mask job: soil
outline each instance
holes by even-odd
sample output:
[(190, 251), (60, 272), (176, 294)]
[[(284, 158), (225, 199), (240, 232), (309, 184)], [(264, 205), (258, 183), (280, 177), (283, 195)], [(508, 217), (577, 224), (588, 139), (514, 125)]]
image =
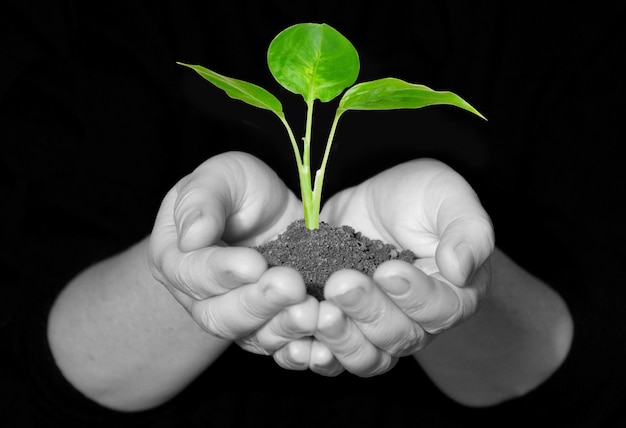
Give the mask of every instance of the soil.
[(352, 269), (357, 270), (367, 275), (372, 276), (376, 268), (383, 262), (394, 259), (402, 260), (412, 263), (417, 259), (416, 255), (411, 250), (400, 250), (379, 240), (373, 240), (356, 231), (351, 226), (332, 226), (324, 222), (320, 222), (319, 229), (312, 230), (306, 229), (303, 218), (290, 224), (286, 231), (273, 240), (256, 248), (265, 258), (270, 266), (289, 266), (294, 268), (302, 274), (309, 294), (320, 300), (324, 300), (323, 291), (326, 280), (333, 272), (343, 269)]

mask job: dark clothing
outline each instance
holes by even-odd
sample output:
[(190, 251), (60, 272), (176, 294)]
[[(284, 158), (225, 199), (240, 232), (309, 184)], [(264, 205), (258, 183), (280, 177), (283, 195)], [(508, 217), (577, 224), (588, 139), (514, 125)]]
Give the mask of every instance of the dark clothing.
[[(519, 2), (434, 1), (386, 2), (377, 7), (339, 4), (334, 1), (286, 2), (120, 2), (28, 1), (10, 0), (3, 3), (0, 24), (1, 258), (3, 277), (0, 317), (0, 425), (4, 427), (173, 427), (296, 426), (305, 414), (306, 426), (379, 427), (530, 426), (535, 423), (571, 427), (625, 426), (626, 382), (626, 325), (620, 317), (625, 299), (626, 175), (622, 162), (625, 59), (624, 3), (598, 4), (596, 8), (574, 3), (559, 11)], [(499, 247), (529, 271), (549, 283), (565, 298), (575, 321), (573, 349), (562, 367), (546, 382), (526, 396), (481, 410), (460, 406), (441, 394), (411, 358), (404, 358), (390, 373), (365, 380), (345, 373), (335, 379), (279, 369), (271, 358), (248, 354), (234, 346), (178, 397), (158, 409), (132, 414), (113, 412), (92, 403), (67, 383), (55, 365), (46, 340), (46, 320), (53, 299), (76, 273), (148, 235), (162, 196), (177, 180), (213, 154), (231, 150), (249, 151), (269, 164), (297, 192), (297, 176), (290, 145), (280, 123), (272, 114), (232, 100), (175, 61), (202, 64), (221, 73), (261, 85), (281, 98), (290, 121), (304, 117), (302, 100), (278, 87), (267, 70), (265, 55), (269, 42), (281, 29), (298, 22), (327, 22), (351, 40), (361, 55), (361, 81), (390, 76), (458, 93), (489, 118), (488, 123), (453, 107), (430, 107), (421, 111), (349, 112), (341, 121), (329, 164), (324, 192), (325, 197), (402, 161), (425, 156), (440, 158), (465, 176), (476, 190), (494, 222)], [(315, 135), (324, 142), (333, 103), (320, 106)], [(314, 147), (314, 159), (320, 159), (322, 147)]]

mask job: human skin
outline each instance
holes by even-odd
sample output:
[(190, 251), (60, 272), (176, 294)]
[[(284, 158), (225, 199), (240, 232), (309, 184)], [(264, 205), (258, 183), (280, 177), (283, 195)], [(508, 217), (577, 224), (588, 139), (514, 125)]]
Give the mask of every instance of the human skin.
[[(104, 405), (121, 411), (151, 408), (171, 398), (209, 366), (233, 342), (251, 352), (271, 355), (282, 368), (296, 370), (309, 369), (329, 377), (347, 370), (359, 376), (373, 376), (390, 370), (401, 356), (413, 355), (444, 393), (464, 404), (485, 406), (528, 392), (556, 370), (567, 354), (572, 333), (571, 318), (563, 301), (543, 282), (529, 274), (494, 247), (493, 229), (474, 192), (461, 177), (443, 164), (430, 160), (413, 161), (393, 168), (331, 198), (322, 210), (322, 219), (349, 224), (368, 235), (413, 250), (423, 259), (415, 266), (399, 262), (384, 263), (371, 278), (349, 269), (335, 274), (327, 281), (324, 303), (308, 297), (301, 275), (289, 268), (268, 268), (260, 254), (247, 247), (274, 237), (301, 214), (301, 204), (270, 169), (256, 159), (243, 153), (228, 153), (210, 159), (176, 185), (163, 201), (151, 236), (126, 251), (85, 270), (66, 286), (51, 310), (48, 336), (55, 360), (68, 380), (87, 396)], [(407, 185), (392, 193), (384, 189), (401, 179)]]

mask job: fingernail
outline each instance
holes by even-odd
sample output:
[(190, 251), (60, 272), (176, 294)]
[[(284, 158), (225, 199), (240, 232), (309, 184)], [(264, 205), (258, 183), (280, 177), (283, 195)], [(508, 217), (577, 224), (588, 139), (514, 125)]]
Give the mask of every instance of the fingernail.
[(268, 284), (263, 290), (263, 294), (266, 300), (272, 304), (272, 305), (276, 305), (284, 303), (285, 298), (284, 294), (283, 294), (270, 284)]
[(345, 333), (346, 329), (346, 321), (345, 314), (340, 312), (339, 316), (328, 319), (323, 320), (318, 327), (318, 332), (324, 337), (328, 339), (336, 339), (341, 337)]
[(342, 306), (354, 306), (358, 304), (361, 300), (366, 291), (360, 287), (356, 287), (346, 292), (333, 297), (333, 299), (337, 302)]
[(187, 234), (193, 225), (198, 219), (201, 215), (201, 210), (195, 210), (187, 214), (186, 214), (182, 222), (179, 235), (179, 240), (182, 240)]
[(302, 370), (308, 368), (308, 357), (307, 352), (304, 352), (303, 348), (301, 343), (295, 342), (290, 342), (287, 346), (287, 360), (290, 364), (293, 369)]
[(393, 296), (403, 296), (409, 291), (411, 286), (408, 280), (402, 277), (398, 276), (392, 276), (384, 280), (384, 288), (387, 293)]
[(341, 323), (335, 323), (325, 327), (321, 332), (326, 338), (335, 339), (339, 338), (344, 333), (345, 329), (343, 322)]
[(454, 252), (458, 261), (459, 270), (466, 282), (473, 273), (475, 269), (475, 263), (474, 259), (473, 254), (469, 245), (465, 242), (461, 242), (455, 247)]

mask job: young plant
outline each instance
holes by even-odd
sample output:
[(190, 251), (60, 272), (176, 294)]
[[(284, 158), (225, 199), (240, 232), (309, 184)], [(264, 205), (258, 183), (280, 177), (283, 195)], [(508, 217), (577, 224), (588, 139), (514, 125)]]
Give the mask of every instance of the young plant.
[[(280, 85), (291, 92), (303, 96), (307, 108), (302, 153), (284, 113), (281, 102), (268, 91), (251, 83), (224, 76), (201, 66), (182, 63), (178, 64), (191, 68), (208, 81), (225, 92), (231, 98), (243, 101), (253, 106), (271, 111), (278, 117), (285, 127), (296, 158), (306, 227), (310, 229), (318, 229), (322, 186), (330, 151), (340, 117), (349, 110), (378, 110), (413, 109), (440, 104), (454, 105), (484, 118), (478, 111), (456, 94), (446, 91), (435, 91), (423, 85), (413, 84), (394, 78), (384, 78), (354, 85), (358, 76), (360, 65), (358, 54), (351, 42), (336, 30), (326, 24), (303, 23), (291, 26), (279, 33), (270, 43), (267, 54), (267, 61), (271, 73)], [(329, 133), (321, 165), (312, 178), (311, 172), (310, 157), (314, 105), (315, 101), (330, 102), (347, 88), (340, 100)]]

